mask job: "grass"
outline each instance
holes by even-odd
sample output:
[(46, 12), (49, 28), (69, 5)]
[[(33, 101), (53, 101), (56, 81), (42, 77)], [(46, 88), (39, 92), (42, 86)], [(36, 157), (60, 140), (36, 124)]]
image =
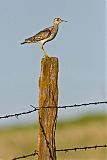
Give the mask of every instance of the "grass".
[[(57, 149), (69, 148), (78, 147), (98, 145), (107, 144), (107, 116), (103, 115), (87, 115), (89, 116), (84, 116), (77, 119), (72, 120), (60, 121), (57, 123), (56, 136), (56, 145)], [(38, 144), (37, 139), (38, 133), (38, 129), (36, 124), (28, 124), (20, 126), (15, 126), (8, 128), (1, 128), (0, 131), (0, 160), (10, 160), (15, 157), (25, 155), (31, 153), (36, 149)], [(78, 151), (76, 152), (72, 151), (65, 153), (58, 152), (57, 155), (57, 159), (60, 160), (106, 160), (107, 158), (107, 149), (105, 148), (103, 149), (101, 148), (96, 150)], [(35, 160), (35, 157), (30, 157), (26, 159), (29, 160)]]

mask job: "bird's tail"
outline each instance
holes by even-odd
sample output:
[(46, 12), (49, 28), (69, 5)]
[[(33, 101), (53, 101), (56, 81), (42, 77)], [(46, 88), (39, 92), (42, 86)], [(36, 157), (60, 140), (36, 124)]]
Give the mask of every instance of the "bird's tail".
[(25, 41), (20, 44), (22, 45), (26, 43), (28, 42)]

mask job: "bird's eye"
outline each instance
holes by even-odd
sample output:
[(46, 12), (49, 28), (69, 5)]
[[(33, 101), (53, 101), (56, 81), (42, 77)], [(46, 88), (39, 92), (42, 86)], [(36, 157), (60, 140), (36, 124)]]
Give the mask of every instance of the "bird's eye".
[(60, 19), (61, 18), (56, 18), (56, 21), (59, 21)]

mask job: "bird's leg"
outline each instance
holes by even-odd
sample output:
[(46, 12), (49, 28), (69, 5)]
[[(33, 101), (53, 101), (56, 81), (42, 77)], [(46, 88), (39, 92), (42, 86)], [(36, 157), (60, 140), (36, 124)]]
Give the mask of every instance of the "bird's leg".
[(43, 45), (41, 48), (43, 52), (45, 57), (49, 57), (43, 47)]

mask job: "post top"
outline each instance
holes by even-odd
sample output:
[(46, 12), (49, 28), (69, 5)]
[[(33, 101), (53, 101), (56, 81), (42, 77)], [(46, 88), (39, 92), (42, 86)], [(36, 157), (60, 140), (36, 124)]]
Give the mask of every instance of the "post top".
[(58, 63), (58, 58), (56, 57), (43, 57), (41, 61), (41, 63), (47, 63), (45, 62), (49, 63), (48, 62), (54, 63)]

